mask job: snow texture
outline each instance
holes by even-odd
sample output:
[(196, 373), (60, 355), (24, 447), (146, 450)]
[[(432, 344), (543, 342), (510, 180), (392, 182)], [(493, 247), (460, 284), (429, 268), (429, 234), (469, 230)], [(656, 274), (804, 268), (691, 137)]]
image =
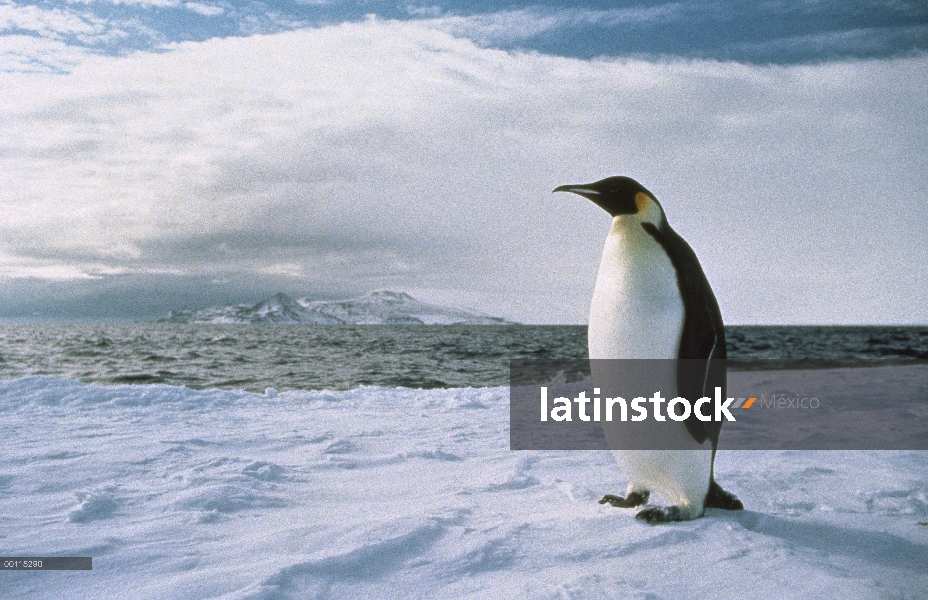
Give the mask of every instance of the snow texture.
[(265, 599), (354, 598), (923, 598), (928, 588), (928, 458), (924, 452), (719, 452), (716, 477), (746, 503), (746, 511), (710, 510), (696, 521), (650, 526), (634, 518), (634, 512), (596, 503), (604, 493), (622, 493), (625, 483), (609, 452), (515, 452), (508, 449), (508, 392), (507, 388), (418, 390), (364, 387), (348, 391), (199, 391), (163, 385), (102, 387), (45, 376), (0, 382), (0, 546), (5, 556), (93, 556), (92, 572), (0, 572), (3, 598)]
[(441, 306), (418, 301), (406, 293), (380, 290), (358, 298), (338, 301), (315, 301), (305, 298), (296, 300), (281, 292), (255, 305), (239, 305), (190, 310), (171, 311), (161, 322), (233, 324), (250, 323), (300, 323), (330, 325), (423, 325), (476, 324), (505, 324), (509, 321), (463, 308)]

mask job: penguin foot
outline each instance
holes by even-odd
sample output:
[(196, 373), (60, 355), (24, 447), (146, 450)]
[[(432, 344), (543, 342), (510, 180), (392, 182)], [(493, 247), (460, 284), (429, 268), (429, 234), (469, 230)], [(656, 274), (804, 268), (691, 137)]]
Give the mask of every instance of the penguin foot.
[(601, 504), (609, 504), (614, 507), (623, 508), (630, 508), (642, 505), (647, 503), (650, 493), (649, 491), (637, 492), (632, 491), (625, 498), (610, 494), (605, 495), (599, 502)]
[(713, 480), (710, 484), (704, 503), (705, 508), (718, 508), (728, 510), (742, 510), (744, 507), (742, 502), (733, 494), (724, 490), (718, 483)]
[(651, 507), (641, 511), (636, 514), (636, 519), (643, 520), (650, 524), (655, 524), (665, 522), (685, 520), (684, 514), (678, 506), (670, 506), (668, 507)]

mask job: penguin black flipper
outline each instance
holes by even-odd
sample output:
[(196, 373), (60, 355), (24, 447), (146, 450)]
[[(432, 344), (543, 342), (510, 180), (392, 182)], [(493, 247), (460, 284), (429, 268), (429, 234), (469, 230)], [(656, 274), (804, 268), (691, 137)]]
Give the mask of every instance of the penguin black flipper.
[[(720, 387), (724, 396), (726, 387), (726, 372), (724, 362), (726, 355), (726, 346), (724, 326), (719, 306), (695, 253), (686, 241), (664, 222), (660, 228), (650, 223), (642, 223), (641, 227), (661, 245), (672, 263), (677, 274), (677, 281), (684, 306), (684, 321), (679, 345), (678, 358), (677, 388), (678, 394), (692, 401), (704, 396), (712, 396), (715, 387)], [(708, 439), (712, 442), (713, 455), (716, 450), (722, 422), (702, 422), (693, 414), (684, 422), (689, 433), (697, 443), (702, 444)]]
[[(686, 241), (664, 222), (661, 229), (647, 222), (641, 226), (664, 248), (676, 271), (685, 313), (678, 355), (678, 394), (692, 401), (703, 396), (713, 397), (715, 387), (721, 388), (722, 397), (726, 395), (727, 377), (725, 362), (727, 354), (723, 320), (715, 297), (695, 253)], [(743, 503), (733, 494), (724, 490), (714, 479), (714, 460), (722, 425), (721, 421), (702, 422), (693, 414), (684, 422), (689, 433), (697, 443), (702, 444), (708, 439), (712, 442), (712, 456), (709, 486), (703, 507), (731, 510), (743, 510)], [(674, 520), (674, 516), (650, 511), (638, 515), (649, 523)]]

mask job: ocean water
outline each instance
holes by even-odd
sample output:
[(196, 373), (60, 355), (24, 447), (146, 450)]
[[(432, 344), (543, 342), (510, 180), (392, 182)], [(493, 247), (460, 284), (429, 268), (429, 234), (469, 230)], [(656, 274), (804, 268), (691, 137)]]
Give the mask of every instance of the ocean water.
[[(0, 381), (41, 374), (99, 384), (167, 384), (199, 389), (237, 389), (262, 392), (269, 387), (284, 390), (345, 390), (363, 386), (423, 388), (490, 387), (508, 385), (510, 359), (584, 359), (587, 355), (585, 326), (329, 326), (307, 325), (231, 325), (148, 323), (136, 324), (0, 324)], [(855, 327), (735, 326), (727, 328), (728, 356), (732, 359), (811, 359), (820, 360), (928, 358), (928, 327)]]

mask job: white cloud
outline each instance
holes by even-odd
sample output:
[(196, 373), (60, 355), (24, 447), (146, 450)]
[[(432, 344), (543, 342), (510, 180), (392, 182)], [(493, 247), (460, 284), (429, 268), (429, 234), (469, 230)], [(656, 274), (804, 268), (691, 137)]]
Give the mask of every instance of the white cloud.
[[(546, 32), (567, 27), (575, 27), (595, 25), (604, 26), (614, 26), (631, 23), (643, 23), (661, 20), (678, 20), (695, 9), (682, 3), (669, 3), (646, 8), (639, 8), (598, 10), (574, 8), (570, 9), (546, 10), (531, 8), (484, 13), (462, 16), (458, 15), (440, 16), (426, 21), (429, 25), (457, 36), (463, 36), (485, 45), (497, 44), (528, 39)], [(695, 8), (704, 14), (712, 7), (703, 4)]]
[[(67, 72), (87, 55), (90, 47), (117, 42), (125, 38), (127, 34), (121, 26), (99, 17), (67, 8), (47, 8), (0, 1), (0, 72), (57, 73)], [(130, 21), (121, 25), (133, 25)]]
[(82, 61), (88, 56), (88, 52), (82, 48), (69, 45), (59, 40), (45, 39), (29, 35), (7, 35), (2, 36), (0, 43), (0, 72), (37, 73), (62, 73), (67, 72)]
[(217, 16), (223, 14), (226, 10), (219, 6), (196, 2), (187, 2), (183, 5), (186, 9), (204, 16)]
[(0, 74), (0, 204), (0, 274), (23, 277), (83, 277), (167, 273), (221, 280), (244, 274), (300, 281), (305, 290), (417, 288), (438, 299), (463, 289), (479, 308), (525, 321), (584, 321), (608, 218), (582, 199), (550, 194), (554, 186), (617, 174), (633, 175), (659, 195), (674, 226), (697, 250), (730, 322), (928, 321), (923, 264), (928, 258), (923, 197), (928, 181), (925, 82), (928, 58), (787, 67), (762, 67), (701, 61), (582, 60), (490, 50), (422, 24), (372, 21), (264, 36), (179, 44), (162, 54), (86, 58), (67, 76)]
[[(145, 8), (153, 8), (151, 7), (164, 8), (177, 7), (181, 5), (181, 0), (103, 0), (111, 4), (118, 5), (138, 6)], [(76, 0), (81, 3), (88, 3), (93, 0)]]
[(0, 6), (0, 33), (29, 31), (43, 38), (60, 39), (71, 37), (83, 41), (98, 39), (106, 33), (110, 33), (111, 24), (103, 19), (65, 9), (18, 5), (11, 2), (2, 2)]
[(920, 47), (923, 40), (928, 39), (928, 24), (886, 27), (882, 26), (835, 31), (821, 32), (808, 34), (732, 44), (726, 48), (740, 55), (791, 57), (789, 56), (813, 56), (824, 57), (833, 52), (862, 52), (869, 56), (875, 56), (883, 54), (901, 54), (902, 49)]

